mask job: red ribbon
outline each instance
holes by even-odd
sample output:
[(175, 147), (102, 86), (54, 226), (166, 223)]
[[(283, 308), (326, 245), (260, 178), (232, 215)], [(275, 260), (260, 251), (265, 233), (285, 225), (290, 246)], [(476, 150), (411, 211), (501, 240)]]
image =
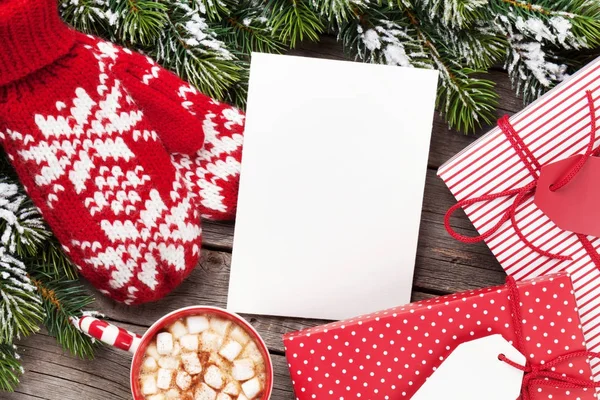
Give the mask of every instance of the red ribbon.
[[(521, 400), (532, 400), (535, 388), (541, 386), (547, 386), (567, 389), (598, 388), (600, 384), (588, 379), (576, 378), (568, 376), (552, 371), (553, 367), (572, 359), (584, 357), (589, 358), (600, 358), (600, 353), (582, 350), (561, 355), (542, 364), (533, 364), (528, 360), (525, 367), (507, 358), (504, 354), (500, 354), (498, 358), (502, 361), (524, 372), (521, 391)], [(520, 298), (516, 282), (514, 278), (510, 276), (507, 279), (506, 285), (509, 291), (509, 298), (512, 314), (512, 320), (516, 337), (516, 348), (524, 355), (524, 345), (522, 319), (520, 308)]]
[[(505, 222), (510, 220), (511, 224), (520, 240), (528, 247), (540, 254), (547, 257), (564, 261), (573, 259), (568, 255), (556, 254), (546, 251), (535, 245), (525, 237), (518, 225), (516, 215), (518, 207), (526, 200), (535, 194), (541, 168), (540, 164), (510, 123), (508, 116), (504, 116), (498, 122), (498, 126), (508, 139), (519, 157), (533, 178), (533, 181), (521, 187), (500, 192), (462, 200), (450, 207), (445, 215), (444, 222), (447, 231), (454, 238), (465, 243), (475, 243), (486, 239), (498, 231)], [(450, 223), (451, 217), (456, 210), (467, 207), (475, 203), (492, 201), (498, 198), (515, 196), (512, 204), (508, 207), (494, 226), (477, 236), (468, 236), (460, 234), (453, 229)], [(552, 191), (559, 190), (568, 184), (580, 171), (590, 157), (600, 154), (600, 147), (593, 149), (596, 137), (596, 119), (594, 101), (591, 91), (585, 91), (590, 113), (590, 137), (586, 151), (570, 169), (556, 182), (551, 187)], [(586, 236), (582, 234), (576, 234), (578, 238), (596, 266), (600, 270), (600, 256)]]

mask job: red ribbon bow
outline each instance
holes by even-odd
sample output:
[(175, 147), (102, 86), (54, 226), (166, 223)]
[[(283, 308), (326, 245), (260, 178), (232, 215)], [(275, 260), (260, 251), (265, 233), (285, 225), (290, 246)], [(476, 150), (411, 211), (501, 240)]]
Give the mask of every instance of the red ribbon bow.
[[(600, 384), (588, 379), (574, 378), (551, 370), (558, 365), (573, 359), (584, 357), (600, 358), (600, 353), (582, 350), (561, 355), (542, 364), (533, 364), (529, 361), (523, 366), (510, 360), (503, 354), (498, 355), (500, 360), (524, 372), (521, 391), (521, 400), (532, 400), (535, 388), (541, 386), (547, 386), (567, 389), (586, 388), (599, 388)], [(509, 297), (512, 314), (512, 320), (516, 336), (516, 347), (520, 352), (524, 354), (524, 342), (522, 328), (522, 319), (520, 311), (520, 299), (515, 278), (508, 276), (506, 285), (509, 291)]]
[[(447, 210), (444, 220), (446, 229), (453, 238), (465, 243), (475, 243), (486, 239), (499, 230), (504, 223), (509, 220), (519, 238), (527, 246), (538, 253), (553, 259), (566, 260), (573, 259), (570, 255), (555, 254), (544, 250), (534, 244), (525, 237), (518, 225), (516, 218), (517, 209), (525, 200), (534, 195), (537, 186), (541, 165), (517, 133), (509, 121), (509, 116), (504, 116), (498, 122), (499, 127), (506, 136), (533, 178), (533, 181), (521, 187), (504, 191), (461, 200)], [(491, 201), (498, 198), (515, 196), (511, 206), (507, 208), (495, 225), (481, 234), (473, 237), (460, 234), (453, 229), (450, 223), (450, 218), (456, 210), (481, 202)], [(591, 91), (587, 90), (586, 95), (590, 113), (590, 139), (586, 151), (570, 169), (556, 182), (550, 187), (553, 192), (567, 185), (578, 173), (590, 157), (600, 154), (600, 148), (593, 149), (596, 137), (596, 119), (594, 101)], [(578, 238), (596, 266), (600, 269), (600, 256), (584, 234), (576, 234)]]

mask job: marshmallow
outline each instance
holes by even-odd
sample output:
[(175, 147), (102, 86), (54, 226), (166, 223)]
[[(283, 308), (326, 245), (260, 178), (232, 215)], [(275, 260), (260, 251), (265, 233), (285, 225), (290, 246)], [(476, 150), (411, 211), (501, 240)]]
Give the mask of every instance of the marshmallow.
[(237, 397), (237, 400), (249, 400), (243, 393), (241, 394)]
[(183, 336), (179, 339), (179, 343), (180, 343), (182, 348), (187, 351), (197, 351), (199, 346), (198, 337), (197, 335), (188, 334)]
[(254, 398), (255, 397), (259, 394), (262, 389), (261, 381), (256, 377), (242, 384), (242, 388), (244, 395), (250, 399)]
[(204, 383), (201, 383), (197, 388), (195, 394), (194, 400), (216, 400), (216, 397), (217, 393), (210, 387)]
[(208, 362), (208, 364), (213, 364), (220, 368), (224, 370), (228, 370), (230, 367), (230, 362), (223, 358), (223, 357), (216, 353), (211, 353)]
[(160, 354), (158, 353), (156, 345), (153, 343), (149, 345), (148, 345), (146, 349), (146, 353), (145, 354), (157, 360), (160, 358)]
[(179, 356), (179, 355), (181, 352), (181, 347), (179, 343), (180, 342), (175, 342), (173, 346), (173, 351), (172, 349), (171, 355), (175, 357)]
[(161, 368), (168, 369), (177, 369), (179, 366), (179, 359), (171, 356), (167, 356), (159, 359), (158, 364)]
[(142, 366), (142, 370), (152, 372), (157, 370), (158, 366), (155, 359), (149, 356), (145, 357)]
[(168, 329), (175, 338), (178, 339), (188, 333), (186, 326), (179, 320), (174, 323), (170, 325)]
[(220, 369), (214, 365), (209, 366), (204, 374), (204, 380), (207, 384), (213, 388), (218, 389), (222, 388), (225, 382), (225, 377)]
[(232, 400), (232, 398), (227, 394), (223, 393), (219, 393), (216, 399), (217, 400)]
[(202, 366), (198, 357), (197, 353), (182, 353), (181, 357), (184, 367), (188, 374), (193, 375), (198, 374), (202, 372)]
[(233, 340), (229, 340), (220, 348), (219, 354), (231, 362), (231, 361), (235, 360), (242, 350), (242, 345), (237, 342)]
[(236, 381), (245, 381), (255, 376), (254, 362), (250, 359), (241, 359), (233, 361), (232, 376)]
[(232, 381), (227, 384), (223, 390), (223, 393), (230, 394), (228, 395), (237, 396), (240, 392), (240, 386), (238, 382), (236, 382)]
[(209, 331), (204, 331), (201, 335), (200, 340), (202, 344), (202, 349), (210, 352), (219, 350), (223, 342), (223, 337), (213, 332)]
[(157, 380), (157, 387), (161, 389), (166, 389), (170, 388), (174, 371), (171, 369), (160, 368), (158, 371)]
[(203, 316), (191, 316), (187, 318), (187, 328), (190, 334), (200, 333), (208, 329), (209, 329), (209, 321), (207, 317)]
[(156, 344), (157, 350), (160, 355), (168, 355), (172, 353), (173, 347), (173, 337), (171, 333), (166, 332), (162, 332), (157, 335), (156, 342), (158, 343)]
[(143, 375), (141, 378), (140, 383), (142, 394), (147, 395), (155, 394), (159, 391), (158, 390), (156, 382), (156, 379), (154, 375)]
[(179, 371), (176, 376), (176, 383), (179, 388), (183, 390), (186, 390), (191, 386), (192, 380), (191, 376), (187, 373), (183, 371)]
[(230, 338), (231, 338), (239, 343), (243, 345), (246, 345), (251, 339), (249, 335), (244, 329), (239, 326), (235, 326), (231, 331), (230, 334)]
[(231, 324), (231, 321), (224, 319), (223, 319), (216, 317), (212, 317), (210, 320), (210, 328), (214, 331), (220, 334), (220, 335), (225, 336)]
[(176, 389), (170, 389), (170, 390), (166, 392), (166, 399), (169, 400), (181, 400), (180, 394), (178, 390)]
[(150, 396), (150, 397), (147, 398), (147, 400), (165, 400), (165, 395), (161, 393)]
[(255, 364), (259, 365), (263, 363), (264, 363), (263, 357), (255, 342), (252, 342), (247, 345), (242, 354), (243, 359), (244, 358), (249, 358), (253, 360)]

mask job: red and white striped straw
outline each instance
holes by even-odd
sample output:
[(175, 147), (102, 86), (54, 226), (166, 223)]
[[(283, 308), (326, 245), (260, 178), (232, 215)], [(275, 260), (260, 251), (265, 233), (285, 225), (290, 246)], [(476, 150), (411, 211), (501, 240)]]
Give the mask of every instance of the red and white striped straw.
[(111, 324), (105, 321), (89, 316), (83, 316), (79, 318), (72, 318), (71, 321), (74, 326), (91, 337), (107, 344), (132, 353), (135, 353), (141, 341), (141, 336)]

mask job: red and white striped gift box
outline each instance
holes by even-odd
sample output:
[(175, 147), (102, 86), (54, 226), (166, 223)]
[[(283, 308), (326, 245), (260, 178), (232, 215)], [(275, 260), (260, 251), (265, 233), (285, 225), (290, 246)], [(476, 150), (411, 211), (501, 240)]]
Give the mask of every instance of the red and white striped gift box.
[[(516, 218), (521, 231), (532, 244), (552, 253), (570, 255), (569, 261), (545, 257), (520, 240), (510, 220), (506, 222), (485, 241), (506, 272), (519, 280), (564, 271), (571, 272), (585, 337), (590, 351), (600, 351), (600, 266), (595, 265), (577, 234), (559, 229), (535, 204), (531, 196), (517, 208)], [(594, 100), (596, 120), (600, 114), (600, 60), (597, 59), (525, 109), (509, 119), (518, 136), (542, 166), (585, 151), (590, 141), (590, 111), (585, 91), (590, 91)], [(445, 182), (458, 201), (521, 187), (535, 180), (505, 134), (499, 128), (495, 128), (440, 167), (438, 174)], [(514, 201), (514, 197), (504, 197), (476, 203), (463, 208), (479, 233), (485, 232), (495, 225)], [(600, 247), (600, 238), (587, 236), (589, 241), (598, 252)], [(597, 379), (600, 371), (600, 361), (596, 360), (591, 363)], [(597, 131), (594, 148), (600, 144), (600, 136)]]

